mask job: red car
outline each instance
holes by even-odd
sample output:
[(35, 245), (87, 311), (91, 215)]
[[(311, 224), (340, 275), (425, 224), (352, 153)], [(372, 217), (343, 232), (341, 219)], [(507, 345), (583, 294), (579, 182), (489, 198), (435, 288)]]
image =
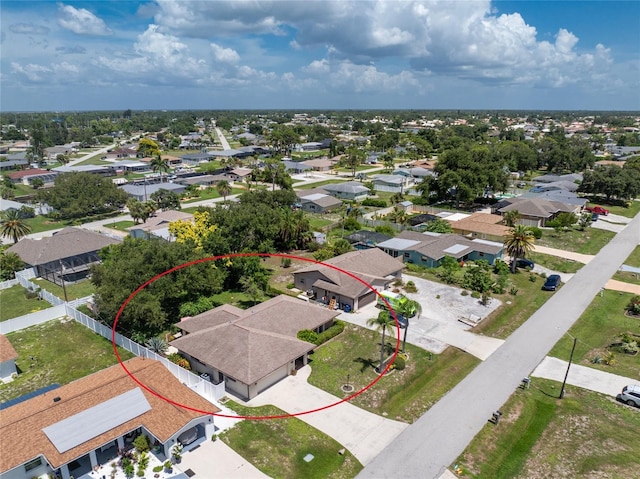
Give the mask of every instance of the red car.
[(604, 215), (605, 216), (609, 214), (609, 210), (606, 209), (600, 206), (589, 206), (585, 208), (586, 211), (600, 215)]

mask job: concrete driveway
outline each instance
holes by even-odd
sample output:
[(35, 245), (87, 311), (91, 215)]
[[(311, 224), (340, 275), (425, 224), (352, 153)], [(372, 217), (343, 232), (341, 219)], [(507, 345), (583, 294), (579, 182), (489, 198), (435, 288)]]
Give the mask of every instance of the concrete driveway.
[(182, 460), (178, 467), (182, 471), (186, 471), (189, 469), (194, 472), (196, 477), (215, 479), (259, 479), (270, 478), (268, 476), (256, 468), (237, 453), (221, 440), (214, 442), (206, 440), (196, 449), (190, 451), (182, 455)]
[[(344, 402), (328, 409), (298, 416), (298, 418), (328, 435), (344, 446), (364, 465), (368, 464), (406, 428), (408, 424), (388, 419), (366, 411), (346, 402)], [(299, 370), (296, 376), (289, 376), (245, 404), (249, 406), (274, 405), (290, 414), (321, 408), (339, 401), (340, 399), (308, 383), (307, 380), (311, 372), (311, 366), (306, 366)]]
[[(473, 321), (479, 321), (499, 307), (501, 302), (493, 298), (488, 306), (483, 306), (478, 299), (461, 295), (462, 289), (403, 274), (404, 281), (413, 281), (416, 285), (418, 291), (414, 293), (408, 293), (407, 297), (417, 301), (422, 305), (423, 312), (420, 317), (411, 320), (407, 334), (407, 342), (439, 355), (449, 345), (456, 347), (484, 360), (491, 355), (504, 341), (475, 334), (468, 332), (472, 326), (460, 321), (461, 318)], [(380, 310), (372, 303), (353, 313), (344, 313), (340, 315), (339, 319), (371, 329), (366, 323), (367, 320), (377, 316)], [(400, 330), (401, 340), (405, 330)], [(393, 330), (394, 337), (398, 330)]]

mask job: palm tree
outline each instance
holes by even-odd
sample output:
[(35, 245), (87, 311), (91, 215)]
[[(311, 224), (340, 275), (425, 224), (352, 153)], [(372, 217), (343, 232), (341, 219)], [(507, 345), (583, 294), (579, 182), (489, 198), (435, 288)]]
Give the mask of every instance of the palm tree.
[(158, 154), (153, 157), (150, 164), (152, 169), (155, 173), (160, 173), (161, 177), (161, 183), (164, 174), (170, 172), (170, 167), (167, 159), (162, 159), (161, 154)]
[(404, 319), (406, 323), (404, 329), (402, 348), (402, 352), (405, 351), (407, 332), (409, 325), (409, 319), (415, 317), (419, 318), (422, 313), (422, 305), (417, 301), (409, 299), (405, 301), (400, 303), (396, 308), (396, 313)]
[(223, 198), (224, 203), (226, 203), (226, 199), (227, 195), (229, 195), (231, 191), (231, 187), (228, 181), (224, 180), (222, 180), (217, 183), (216, 187), (218, 192)]
[(382, 335), (380, 355), (380, 362), (376, 372), (381, 373), (384, 369), (383, 365), (384, 363), (385, 335), (388, 328), (392, 332), (395, 325), (395, 321), (390, 313), (386, 310), (382, 310), (376, 318), (370, 318), (367, 322), (367, 326), (373, 326), (377, 331), (381, 331)]
[(0, 235), (11, 237), (16, 244), (22, 237), (28, 235), (31, 231), (31, 227), (25, 223), (19, 211), (13, 208), (8, 210), (4, 213), (3, 218), (0, 222)]
[(519, 258), (525, 258), (526, 254), (533, 250), (535, 238), (532, 231), (527, 225), (516, 224), (509, 232), (507, 237), (504, 242), (507, 254), (512, 257), (511, 271), (515, 274), (516, 268), (516, 263)]
[(512, 210), (505, 212), (503, 215), (503, 220), (506, 226), (513, 228), (516, 224), (520, 218), (520, 213), (516, 210)]

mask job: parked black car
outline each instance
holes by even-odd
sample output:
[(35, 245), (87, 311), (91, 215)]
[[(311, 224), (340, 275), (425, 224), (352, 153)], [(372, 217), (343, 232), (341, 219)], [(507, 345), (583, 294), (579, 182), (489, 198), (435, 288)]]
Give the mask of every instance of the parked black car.
[(555, 291), (560, 284), (561, 283), (561, 279), (559, 275), (554, 274), (549, 276), (542, 287), (542, 290), (549, 291)]
[(524, 258), (520, 258), (516, 260), (516, 267), (519, 268), (533, 269), (535, 265), (536, 264), (532, 261)]

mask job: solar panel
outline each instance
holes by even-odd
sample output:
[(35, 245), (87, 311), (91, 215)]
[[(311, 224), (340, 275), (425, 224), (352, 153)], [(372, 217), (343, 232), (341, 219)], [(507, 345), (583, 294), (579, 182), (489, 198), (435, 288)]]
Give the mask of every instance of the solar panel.
[(59, 452), (63, 453), (85, 442), (149, 411), (151, 407), (140, 388), (136, 388), (67, 418), (43, 429), (43, 431), (51, 441)]

